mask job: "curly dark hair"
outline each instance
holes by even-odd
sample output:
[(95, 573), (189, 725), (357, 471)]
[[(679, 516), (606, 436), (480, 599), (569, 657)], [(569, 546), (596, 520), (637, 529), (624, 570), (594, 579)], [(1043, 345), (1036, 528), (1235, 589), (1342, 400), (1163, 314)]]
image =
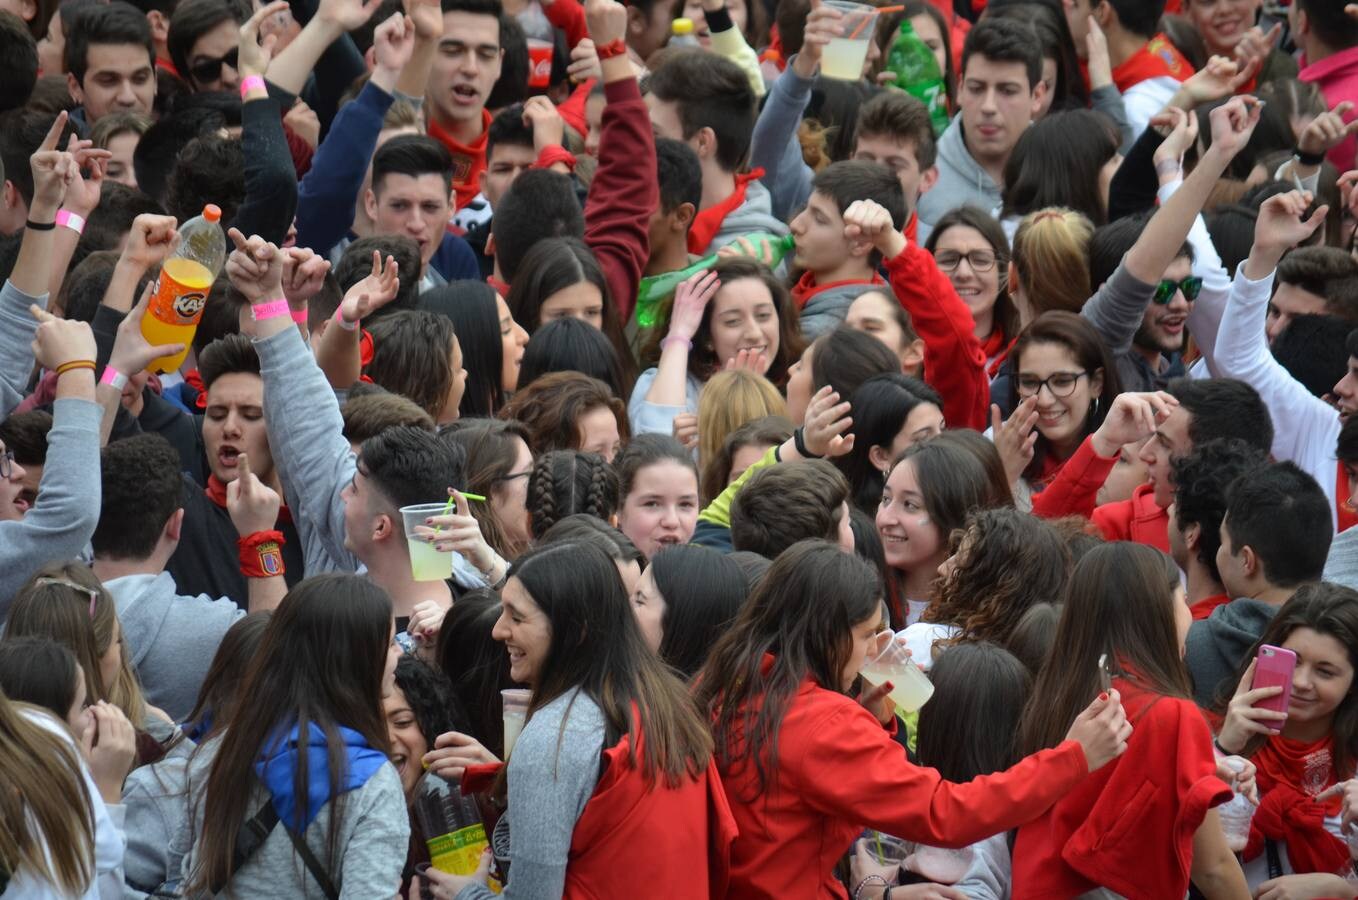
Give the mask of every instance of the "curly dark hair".
[(1022, 616), (1034, 603), (1059, 601), (1071, 566), (1071, 555), (1062, 534), (1045, 521), (1014, 508), (981, 509), (969, 516), (961, 535), (954, 535), (955, 568), (940, 582), (935, 599), (922, 616), (923, 621), (955, 625), (961, 629), (956, 641), (990, 641), (1006, 646)]
[(1226, 513), (1229, 489), (1237, 479), (1261, 468), (1268, 462), (1265, 452), (1238, 438), (1209, 440), (1193, 448), (1192, 452), (1172, 462), (1174, 486), (1175, 523), (1181, 532), (1194, 523), (1199, 526), (1197, 557), (1204, 564), (1215, 581), (1220, 583), (1220, 573), (1216, 561), (1217, 552), (1221, 546), (1220, 528)]
[(399, 659), (395, 671), (395, 685), (401, 691), (414, 715), (421, 732), (431, 747), (439, 735), (452, 731), (471, 733), (470, 719), (461, 701), (454, 692), (452, 683), (445, 673), (406, 653)]
[(619, 486), (616, 472), (599, 454), (568, 450), (547, 452), (536, 459), (529, 480), (527, 502), (533, 539), (540, 539), (548, 529), (565, 517), (579, 513), (591, 515), (607, 522), (619, 506)]

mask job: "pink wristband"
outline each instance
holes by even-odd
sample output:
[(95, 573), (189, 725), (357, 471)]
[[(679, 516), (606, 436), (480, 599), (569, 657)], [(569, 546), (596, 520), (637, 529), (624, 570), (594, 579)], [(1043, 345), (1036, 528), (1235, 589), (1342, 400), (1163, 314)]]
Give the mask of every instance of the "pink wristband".
[(106, 365), (99, 380), (99, 385), (108, 385), (119, 391), (128, 383), (128, 377), (115, 369), (112, 366)]
[(308, 312), (306, 309), (299, 309), (291, 312), (292, 319), (296, 324), (304, 325), (309, 321)]
[(283, 316), (290, 316), (290, 309), (286, 299), (279, 298), (274, 300), (253, 304), (251, 308), (255, 322), (260, 322)]
[(244, 100), (248, 93), (257, 88), (267, 90), (265, 79), (259, 75), (250, 75), (241, 79), (239, 86), (241, 96)]
[(66, 227), (74, 231), (78, 234), (82, 234), (86, 223), (86, 219), (79, 215), (71, 212), (65, 209), (61, 209), (56, 213), (55, 220), (55, 225)]
[(347, 331), (355, 331), (359, 325), (357, 322), (351, 323), (345, 320), (341, 313), (341, 308), (337, 308), (334, 317), (335, 322), (343, 329)]

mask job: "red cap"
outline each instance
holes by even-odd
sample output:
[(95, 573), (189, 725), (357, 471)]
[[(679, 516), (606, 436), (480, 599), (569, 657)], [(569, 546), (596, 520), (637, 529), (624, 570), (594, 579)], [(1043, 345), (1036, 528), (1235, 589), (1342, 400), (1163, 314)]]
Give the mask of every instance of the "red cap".
[(206, 221), (217, 223), (221, 217), (221, 211), (219, 207), (213, 204), (209, 204), (204, 207), (202, 215)]

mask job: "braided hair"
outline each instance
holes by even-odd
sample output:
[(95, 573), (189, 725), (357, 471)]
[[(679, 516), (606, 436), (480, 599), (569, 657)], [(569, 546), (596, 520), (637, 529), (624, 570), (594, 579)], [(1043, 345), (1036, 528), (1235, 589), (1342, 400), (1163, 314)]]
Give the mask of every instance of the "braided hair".
[(553, 525), (570, 515), (584, 513), (608, 522), (619, 506), (619, 484), (614, 470), (599, 454), (572, 450), (558, 450), (543, 454), (536, 459), (529, 479), (527, 503), (533, 539), (538, 540)]

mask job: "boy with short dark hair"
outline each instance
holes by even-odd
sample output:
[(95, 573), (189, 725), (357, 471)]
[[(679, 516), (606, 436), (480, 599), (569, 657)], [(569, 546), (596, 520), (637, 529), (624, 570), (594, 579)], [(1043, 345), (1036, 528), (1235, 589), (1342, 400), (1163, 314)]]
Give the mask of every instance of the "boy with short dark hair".
[(1186, 598), (1194, 621), (1207, 619), (1213, 610), (1232, 599), (1223, 585), (1216, 557), (1221, 545), (1220, 528), (1225, 515), (1229, 490), (1237, 478), (1246, 478), (1266, 464), (1266, 455), (1256, 447), (1237, 439), (1209, 440), (1173, 463), (1173, 474), (1175, 486), (1173, 502), (1170, 506), (1168, 531), (1171, 554), (1186, 576)]
[(657, 138), (655, 142), (657, 158), (657, 179), (660, 203), (651, 216), (648, 229), (650, 254), (644, 274), (650, 276), (686, 268), (693, 258), (688, 249), (687, 237), (701, 203), (702, 175), (700, 163), (694, 151), (684, 142), (666, 138)]
[(1307, 315), (1324, 315), (1337, 316), (1358, 325), (1358, 263), (1347, 251), (1335, 247), (1317, 246), (1299, 248), (1287, 254), (1278, 265), (1275, 289), (1268, 305), (1266, 332), (1270, 346), (1296, 317)]
[(947, 211), (967, 203), (992, 212), (1000, 207), (1004, 168), (1017, 142), (1039, 111), (1047, 89), (1041, 77), (1042, 65), (1041, 50), (1029, 26), (1011, 19), (985, 18), (969, 32), (961, 56), (961, 79), (957, 92), (960, 111), (938, 141), (938, 181), (919, 201), (919, 216), (924, 223), (932, 225)]
[(770, 193), (760, 180), (763, 170), (741, 172), (748, 158), (755, 118), (756, 98), (746, 73), (736, 64), (724, 58), (698, 50), (688, 50), (670, 55), (648, 79), (647, 102), (656, 136), (686, 141), (701, 161), (703, 190), (700, 210), (689, 233), (689, 251), (702, 256), (748, 234), (763, 233), (785, 235), (789, 229), (774, 212)]
[(870, 199), (889, 212), (893, 226), (899, 230), (905, 225), (906, 205), (899, 181), (883, 164), (851, 160), (831, 164), (815, 177), (806, 207), (789, 223), (795, 242), (794, 266), (804, 273), (791, 292), (801, 312), (800, 322), (803, 335), (810, 341), (842, 323), (854, 298), (870, 290), (887, 286), (877, 270), (883, 258), (871, 241), (848, 231), (843, 214), (856, 202)]
[(144, 14), (124, 1), (84, 8), (67, 25), (65, 54), (68, 89), (79, 106), (71, 114), (71, 120), (82, 132), (109, 112), (132, 111), (150, 117), (156, 92), (155, 51), (150, 26)]
[(429, 106), (428, 133), (446, 147), (454, 161), (453, 184), (458, 210), (477, 195), (481, 175), (486, 165), (486, 140), (492, 117), (485, 104), (501, 72), (504, 51), (501, 41), (500, 21), (503, 11), (500, 0), (442, 0), (443, 31), (429, 76), (425, 95)]
[(1210, 706), (1224, 691), (1227, 697), (1235, 687), (1231, 680), (1278, 610), (1302, 584), (1320, 580), (1333, 535), (1330, 503), (1316, 481), (1291, 462), (1270, 464), (1235, 482), (1228, 494), (1227, 507), (1220, 530), (1221, 545), (1215, 557), (1222, 583), (1233, 600), (1216, 608), (1207, 619), (1193, 623), (1186, 639), (1184, 661), (1194, 681), (1194, 697), (1200, 706)]
[(853, 553), (854, 543), (849, 521), (848, 484), (841, 472), (827, 460), (809, 460), (770, 466), (759, 470), (742, 486), (731, 505), (730, 533), (733, 550), (752, 551), (772, 560), (799, 540), (815, 538), (837, 541), (845, 552)]

